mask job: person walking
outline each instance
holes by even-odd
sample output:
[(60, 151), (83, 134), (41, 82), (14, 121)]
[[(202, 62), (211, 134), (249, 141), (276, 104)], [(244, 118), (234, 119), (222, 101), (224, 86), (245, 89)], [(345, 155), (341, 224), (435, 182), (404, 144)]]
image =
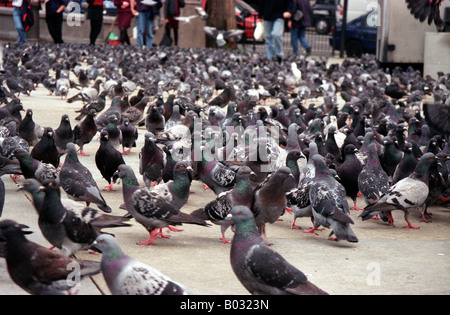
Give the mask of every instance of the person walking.
[(159, 11), (162, 6), (161, 0), (152, 0), (152, 2), (156, 2), (156, 4), (149, 5), (145, 4), (148, 1), (144, 0), (131, 0), (130, 4), (133, 15), (137, 17), (136, 21), (137, 31), (137, 46), (140, 47), (144, 46), (144, 32), (145, 34), (145, 46), (152, 47), (154, 38), (153, 29), (155, 20), (159, 15)]
[(62, 35), (63, 11), (68, 4), (69, 1), (65, 0), (40, 0), (45, 3), (46, 16), (45, 18), (48, 30), (55, 44), (60, 44), (64, 43)]
[(179, 21), (175, 18), (180, 16), (180, 9), (185, 7), (185, 3), (184, 0), (166, 0), (164, 4), (165, 27), (166, 34), (170, 37), (171, 29), (173, 30), (174, 36), (174, 45), (177, 46), (178, 44), (178, 35)]
[(306, 28), (311, 26), (311, 22), (312, 10), (311, 5), (309, 0), (292, 0), (289, 4), (289, 11), (291, 15), (291, 19), (288, 23), (289, 28), (291, 29), (291, 43), (293, 50), (293, 54), (295, 55), (298, 53), (299, 47), (298, 43), (299, 41), (305, 50), (307, 57), (311, 52), (311, 47), (306, 38)]
[(259, 0), (258, 5), (258, 21), (263, 22), (265, 43), (267, 57), (270, 61), (275, 58), (278, 62), (281, 62), (284, 56), (283, 47), (284, 19), (288, 19), (292, 16), (288, 10), (290, 0), (279, 0), (275, 1), (271, 0)]
[(101, 31), (103, 23), (103, 0), (88, 0), (89, 7), (88, 8), (87, 17), (90, 21), (91, 26), (90, 33), (90, 45), (95, 45), (96, 40)]
[(27, 41), (26, 36), (26, 32), (23, 26), (21, 18), (21, 8), (24, 0), (12, 0), (13, 12), (13, 18), (16, 30), (17, 30), (18, 34), (18, 38), (17, 43), (26, 43)]
[(131, 25), (131, 20), (133, 16), (131, 9), (130, 0), (114, 0), (114, 4), (117, 8), (117, 25), (120, 33), (119, 38), (121, 44), (125, 44), (130, 45), (130, 40), (128, 34), (128, 29)]

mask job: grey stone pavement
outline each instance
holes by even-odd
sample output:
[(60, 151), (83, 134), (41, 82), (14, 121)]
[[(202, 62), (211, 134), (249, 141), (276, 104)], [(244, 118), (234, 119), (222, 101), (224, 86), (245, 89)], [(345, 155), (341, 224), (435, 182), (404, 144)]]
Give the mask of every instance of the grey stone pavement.
[[(358, 218), (359, 212), (352, 210), (351, 216), (355, 223), (353, 227), (360, 243), (335, 242), (327, 240), (330, 230), (318, 231), (318, 235), (306, 234), (299, 230), (290, 229), (292, 215), (287, 213), (277, 222), (267, 227), (267, 240), (273, 243), (272, 248), (305, 273), (309, 280), (330, 294), (353, 295), (423, 295), (434, 294), (445, 295), (450, 293), (450, 240), (449, 236), (450, 212), (449, 208), (431, 207), (433, 217), (431, 223), (420, 222), (420, 213), (412, 213), (410, 217), (413, 224), (421, 227), (416, 230), (403, 228), (403, 213), (399, 211), (394, 212), (396, 227), (374, 220), (363, 222)], [(107, 229), (117, 237), (125, 253), (156, 268), (173, 279), (183, 284), (197, 295), (247, 295), (248, 293), (234, 275), (229, 262), (230, 244), (221, 244), (219, 226), (204, 227), (184, 225), (181, 232), (171, 232), (164, 228), (164, 233), (170, 234), (172, 238), (156, 240), (156, 245), (139, 246), (135, 243), (147, 240), (148, 232), (133, 220), (131, 227)], [(66, 113), (71, 117), (72, 128), (75, 124), (75, 110), (81, 108), (81, 101), (69, 104), (55, 96), (49, 96), (47, 90), (40, 86), (29, 96), (21, 96), (25, 109), (32, 108), (34, 112), (34, 120), (42, 126), (58, 127), (62, 114)], [(27, 195), (17, 190), (23, 181), (23, 176), (16, 180), (3, 176), (6, 187), (6, 199), (2, 219), (12, 219), (29, 226), (35, 232), (27, 238), (44, 246), (50, 246), (40, 233), (37, 223), (37, 215)], [(191, 188), (192, 193), (188, 203), (182, 210), (188, 213), (201, 207), (214, 198), (212, 191), (203, 191), (202, 183), (194, 181)], [(84, 280), (77, 289), (78, 295), (89, 295), (110, 294), (101, 274)], [(0, 295), (19, 295), (28, 294), (10, 280), (4, 259), (0, 259)], [(100, 141), (96, 138), (85, 148), (90, 157), (79, 156), (80, 161), (89, 168), (102, 188), (107, 184), (95, 166), (94, 157)], [(104, 197), (113, 210), (112, 214), (123, 215), (124, 211), (118, 208), (123, 202), (121, 184), (117, 184), (114, 192), (103, 192)], [(125, 159), (138, 175), (139, 151), (143, 144), (145, 129), (140, 129), (138, 144)], [(75, 256), (84, 259), (101, 260), (101, 255), (81, 252)], [(297, 224), (303, 229), (310, 228), (310, 218), (297, 219)], [(232, 231), (228, 230), (226, 234), (228, 239), (233, 239)], [(358, 206), (364, 208), (364, 201), (359, 197)], [(138, 176), (139, 182), (143, 184), (142, 178)]]

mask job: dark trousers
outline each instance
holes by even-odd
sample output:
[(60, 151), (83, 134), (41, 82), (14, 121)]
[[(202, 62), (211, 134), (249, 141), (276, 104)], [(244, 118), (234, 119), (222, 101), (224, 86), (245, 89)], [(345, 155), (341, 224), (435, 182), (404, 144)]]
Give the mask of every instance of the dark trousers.
[(166, 32), (169, 37), (170, 37), (170, 33), (171, 29), (173, 30), (174, 36), (174, 45), (177, 46), (178, 44), (178, 30), (177, 28), (171, 28), (170, 25), (166, 24), (165, 29)]
[(59, 44), (64, 43), (62, 39), (62, 32), (63, 14), (61, 13), (56, 13), (54, 14), (50, 14), (46, 16), (46, 21), (48, 28), (50, 34), (55, 44)]
[(95, 45), (96, 40), (101, 31), (102, 27), (103, 21), (102, 19), (96, 20), (98, 19), (92, 20), (91, 18), (91, 22), (90, 39), (90, 43), (91, 45)]
[(120, 35), (119, 39), (121, 43), (121, 44), (125, 44), (130, 45), (130, 40), (128, 34), (128, 28), (123, 27), (119, 27)]

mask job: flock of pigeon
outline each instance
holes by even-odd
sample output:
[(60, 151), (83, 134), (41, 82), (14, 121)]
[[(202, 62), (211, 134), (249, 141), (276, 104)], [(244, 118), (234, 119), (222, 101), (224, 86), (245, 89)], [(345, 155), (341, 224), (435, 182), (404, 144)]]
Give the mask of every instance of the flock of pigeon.
[[(154, 244), (157, 237), (165, 237), (162, 229), (187, 224), (203, 226), (220, 225), (223, 243), (231, 242), (231, 267), (244, 287), (252, 294), (326, 294), (271, 247), (265, 236), (265, 224), (276, 222), (286, 211), (293, 213), (292, 228), (297, 228), (295, 218), (310, 217), (314, 227), (303, 232), (314, 233), (323, 228), (330, 228), (330, 240), (359, 242), (353, 230), (348, 196), (355, 205), (358, 197), (367, 203), (360, 216), (362, 220), (380, 218), (393, 226), (392, 210), (404, 211), (407, 227), (418, 228), (409, 221), (409, 213), (417, 209), (423, 220), (428, 221), (430, 214), (426, 209), (431, 205), (448, 203), (450, 160), (450, 74), (438, 73), (436, 80), (410, 68), (380, 69), (372, 55), (327, 66), (326, 59), (293, 56), (280, 63), (271, 62), (254, 52), (217, 50), (200, 48), (147, 48), (74, 45), (30, 44), (20, 46), (10, 45), (4, 49), (0, 91), (1, 175), (24, 176), (22, 189), (32, 197), (42, 234), (56, 250), (52, 250), (27, 240), (27, 226), (8, 219), (0, 220), (0, 256), (6, 259), (9, 274), (15, 283), (31, 294), (62, 294), (70, 290), (67, 265), (76, 262), (81, 266), (81, 277), (102, 272), (112, 294), (193, 294), (188, 289), (153, 268), (126, 255), (115, 238), (101, 230), (107, 228), (127, 228), (133, 218), (149, 232), (149, 238), (142, 245)], [(22, 97), (32, 97), (35, 86), (43, 87), (61, 99), (61, 104), (78, 102), (80, 107), (73, 129), (68, 115), (63, 115), (57, 128), (39, 126), (29, 108), (22, 118)], [(125, 216), (114, 216), (90, 170), (78, 158), (86, 153), (82, 150), (97, 134), (101, 138), (94, 162), (111, 189), (121, 179)], [(217, 196), (192, 213), (183, 212), (193, 181), (200, 181)], [(145, 139), (139, 154), (139, 175), (122, 157), (135, 148), (137, 139), (143, 134)], [(74, 254), (88, 248), (102, 253), (101, 262), (74, 259)], [(227, 240), (224, 233), (230, 226), (234, 232), (233, 240)], [(4, 185), (2, 181), (2, 208), (4, 203)], [(137, 176), (141, 176), (145, 185), (141, 187)]]

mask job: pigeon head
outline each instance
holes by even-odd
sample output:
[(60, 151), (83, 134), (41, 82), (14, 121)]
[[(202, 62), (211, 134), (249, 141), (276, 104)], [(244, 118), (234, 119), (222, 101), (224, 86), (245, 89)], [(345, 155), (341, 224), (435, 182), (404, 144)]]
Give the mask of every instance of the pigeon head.
[(357, 149), (354, 144), (349, 144), (345, 146), (344, 151), (345, 154), (353, 154), (358, 151), (357, 150)]
[[(227, 217), (227, 220), (230, 220), (237, 224), (242, 223), (240, 222), (253, 221), (254, 223), (254, 218), (253, 214), (249, 208), (245, 206), (234, 206)], [(255, 227), (256, 229), (256, 224)]]
[(190, 166), (188, 162), (184, 161), (180, 161), (176, 163), (174, 167), (174, 176), (177, 175), (181, 175), (188, 174), (192, 172), (193, 172), (193, 168)]
[(110, 258), (119, 258), (123, 256), (123, 253), (118, 242), (112, 235), (106, 234), (100, 234), (93, 243), (93, 247), (101, 251), (102, 255), (108, 256)]
[(21, 224), (17, 222), (12, 220), (7, 219), (5, 220), (0, 221), (0, 241), (8, 241), (8, 239), (17, 235), (18, 235), (30, 234), (34, 232), (29, 231), (25, 231), (23, 230), (29, 228), (27, 225)]
[(27, 109), (26, 113), (26, 117), (32, 117), (33, 116), (33, 112), (32, 109)]
[(330, 173), (329, 169), (326, 164), (324, 157), (318, 154), (315, 154), (312, 158), (313, 163), (316, 171), (316, 176), (319, 175), (329, 175)]
[(432, 153), (428, 152), (421, 157), (416, 167), (414, 172), (420, 177), (427, 176), (429, 173), (430, 168), (437, 160), (436, 156)]
[(20, 191), (26, 191), (30, 193), (38, 192), (40, 189), (41, 184), (38, 180), (31, 178), (28, 179), (27, 178), (19, 188)]
[(60, 186), (59, 183), (55, 180), (45, 180), (40, 188), (42, 190), (45, 192), (56, 191), (56, 189), (59, 193)]
[(108, 131), (104, 130), (102, 130), (100, 134), (100, 141), (107, 141), (109, 140), (109, 136)]

